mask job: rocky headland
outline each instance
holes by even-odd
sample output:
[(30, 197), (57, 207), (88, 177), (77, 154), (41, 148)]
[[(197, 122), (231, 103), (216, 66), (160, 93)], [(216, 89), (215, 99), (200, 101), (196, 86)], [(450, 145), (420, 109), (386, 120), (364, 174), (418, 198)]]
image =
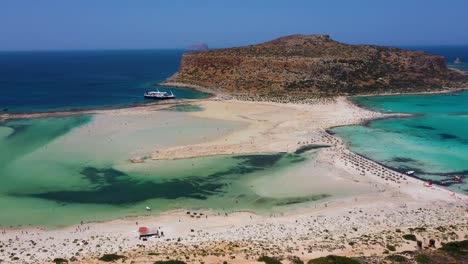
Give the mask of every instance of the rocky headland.
[(468, 75), (464, 72), (452, 70), (447, 67), (444, 57), (420, 52), (380, 46), (343, 44), (332, 39), (327, 35), (293, 35), (276, 39), (272, 41), (250, 46), (205, 51), (183, 54), (179, 71), (164, 83), (208, 88), (215, 94), (228, 94), (239, 97), (246, 96), (257, 96), (281, 97), (285, 95), (291, 96), (316, 97), (364, 94), (430, 92), (464, 87), (468, 86)]

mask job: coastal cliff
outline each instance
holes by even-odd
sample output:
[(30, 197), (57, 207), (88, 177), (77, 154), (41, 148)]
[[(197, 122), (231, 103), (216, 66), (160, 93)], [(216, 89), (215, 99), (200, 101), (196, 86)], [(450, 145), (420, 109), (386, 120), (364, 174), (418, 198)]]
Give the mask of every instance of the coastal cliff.
[(423, 52), (398, 49), (389, 47), (362, 45), (350, 45), (335, 41), (327, 35), (291, 35), (260, 44), (242, 47), (204, 51), (184, 54), (181, 61), (179, 71), (167, 80), (166, 84), (173, 83), (209, 88), (215, 93), (262, 95), (276, 95), (285, 94), (333, 96), (338, 95), (379, 93), (422, 92), (438, 90), (445, 88), (466, 86), (467, 75), (447, 68), (445, 60), (442, 56), (431, 55)]

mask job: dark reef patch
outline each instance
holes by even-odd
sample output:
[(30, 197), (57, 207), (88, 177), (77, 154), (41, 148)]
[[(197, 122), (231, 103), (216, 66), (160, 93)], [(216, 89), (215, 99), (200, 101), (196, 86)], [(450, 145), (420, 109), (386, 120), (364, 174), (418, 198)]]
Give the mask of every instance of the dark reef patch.
[(444, 172), (424, 172), (424, 174), (431, 175), (449, 176), (457, 176), (468, 175), (468, 170), (462, 170), (462, 171)]
[(395, 157), (391, 159), (393, 160), (391, 161), (396, 162), (403, 162), (401, 163), (410, 162), (416, 162), (418, 161), (410, 158), (404, 157)]
[(114, 181), (120, 177), (124, 177), (128, 175), (120, 171), (110, 168), (102, 169), (98, 169), (94, 167), (85, 167), (85, 168), (81, 170), (80, 174), (81, 174), (93, 184), (112, 184)]
[(446, 114), (449, 116), (456, 116), (463, 117), (468, 116), (468, 112), (462, 112), (458, 113), (452, 113)]
[(292, 158), (288, 161), (292, 163), (297, 163), (305, 161), (307, 159), (306, 157), (298, 156), (299, 157)]
[(444, 133), (440, 133), (437, 135), (439, 135), (441, 139), (445, 139), (447, 140), (452, 139), (456, 139), (459, 137), (450, 134)]
[(329, 197), (332, 195), (326, 194), (319, 194), (317, 195), (308, 196), (304, 197), (295, 197), (289, 198), (277, 199), (275, 205), (280, 206), (284, 206), (288, 205), (297, 204), (324, 199)]
[(324, 148), (330, 147), (327, 145), (319, 145), (311, 144), (309, 145), (305, 145), (298, 148), (294, 153), (295, 154), (301, 154), (310, 150)]
[[(79, 116), (67, 117), (53, 117), (33, 119), (24, 119), (10, 120), (0, 124), (2, 125), (0, 126), (12, 128), (14, 130), (5, 138), (0, 143), (0, 145), (4, 153), (0, 155), (0, 163), (4, 164), (6, 162), (10, 161), (46, 145), (60, 136), (64, 135), (73, 129), (86, 123), (91, 120), (91, 115), (77, 115)], [(59, 124), (55, 123), (56, 120)]]
[(438, 180), (434, 179), (431, 179), (432, 182), (438, 185), (445, 186), (450, 186), (458, 184), (460, 184), (460, 181), (455, 181), (453, 178), (457, 176), (462, 178), (462, 182), (465, 175), (468, 175), (468, 170), (448, 172), (427, 172), (419, 169), (404, 166), (400, 167), (394, 168), (390, 167), (387, 167), (401, 173), (405, 173), (407, 171), (411, 170), (415, 171), (415, 175), (410, 176), (424, 181), (428, 180), (418, 176), (419, 175), (428, 175), (435, 176), (439, 179)]
[(412, 125), (414, 126), (409, 126), (411, 127), (420, 129), (429, 130), (435, 130), (435, 128), (433, 127), (421, 125)]
[(276, 153), (278, 154), (262, 155), (248, 155), (234, 156), (233, 158), (240, 160), (242, 165), (256, 167), (264, 168), (268, 166), (274, 166), (280, 159), (286, 155), (286, 153)]
[(30, 125), (24, 124), (12, 124), (5, 126), (13, 129), (13, 132), (6, 137), (7, 140), (9, 140), (13, 138), (18, 135), (19, 135), (25, 131), (30, 127)]
[(280, 198), (262, 197), (258, 198), (255, 202), (257, 204), (270, 204), (276, 206), (283, 206), (308, 202), (315, 201), (327, 198), (331, 196), (332, 195), (326, 194), (316, 194), (318, 195), (313, 195), (301, 197), (290, 197)]
[(197, 112), (202, 111), (205, 109), (197, 105), (187, 104), (178, 104), (176, 105), (175, 105), (165, 109), (162, 110), (166, 111), (183, 112)]
[[(121, 171), (111, 168), (101, 168), (89, 167), (83, 168), (80, 172), (83, 177), (92, 184), (89, 188), (81, 190), (60, 190), (41, 193), (25, 194), (12, 194), (18, 196), (25, 196), (57, 201), (60, 203), (77, 203), (100, 204), (121, 205), (132, 204), (151, 199), (173, 199), (186, 198), (202, 200), (206, 200), (209, 196), (222, 194), (230, 181), (235, 180), (243, 176), (243, 175), (275, 166), (282, 157), (286, 157), (283, 152), (278, 154), (260, 155), (248, 155), (234, 156), (232, 157), (240, 162), (225, 170), (216, 172), (205, 176), (195, 175), (182, 178), (165, 180), (160, 181), (136, 179)], [(287, 154), (288, 161), (303, 160), (302, 156)]]
[[(415, 172), (411, 177), (424, 181), (428, 180), (418, 176), (419, 175), (429, 175), (438, 176), (443, 179), (437, 180), (430, 180), (435, 184), (445, 186), (450, 186), (454, 184), (458, 184), (458, 182), (452, 181), (453, 177), (458, 176), (464, 178), (465, 175), (468, 175), (468, 170), (459, 171), (451, 172), (427, 172), (420, 169), (406, 166), (401, 166), (397, 167), (389, 166), (379, 161), (373, 160), (375, 162), (380, 165), (384, 167), (400, 173), (405, 174), (406, 172), (411, 170)], [(363, 155), (356, 153), (358, 155), (367, 159), (371, 159)]]
[[(436, 176), (447, 177), (459, 176), (468, 175), (468, 170), (459, 171), (445, 172), (428, 172), (420, 169), (403, 166), (395, 168), (387, 167), (396, 170), (402, 173), (407, 172), (405, 171), (411, 170), (415, 171), (415, 175), (420, 174)], [(380, 164), (383, 166), (386, 166), (382, 164)]]
[(224, 186), (223, 183), (216, 182), (216, 179), (223, 176), (221, 174), (213, 176), (203, 177), (195, 176), (182, 179), (173, 179), (161, 182), (141, 181), (130, 178), (130, 176), (122, 172), (112, 169), (85, 168), (81, 173), (94, 184), (94, 188), (86, 190), (68, 190), (40, 193), (29, 195), (33, 197), (61, 202), (70, 203), (106, 204), (119, 205), (132, 204), (154, 198), (175, 199), (183, 197), (204, 200), (210, 195), (221, 192)]

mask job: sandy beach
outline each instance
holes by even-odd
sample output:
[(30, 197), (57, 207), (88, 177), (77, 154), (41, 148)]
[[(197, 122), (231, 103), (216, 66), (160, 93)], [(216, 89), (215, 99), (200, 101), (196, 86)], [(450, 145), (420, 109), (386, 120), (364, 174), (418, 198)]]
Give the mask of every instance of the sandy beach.
[[(284, 184), (304, 185), (304, 193), (314, 188), (314, 181), (306, 173), (317, 171), (323, 173), (342, 188), (360, 188), (367, 191), (357, 192), (348, 195), (293, 207), (285, 213), (262, 215), (249, 212), (221, 212), (214, 210), (176, 210), (156, 216), (131, 217), (100, 223), (87, 223), (55, 229), (31, 228), (23, 229), (3, 229), (0, 238), (0, 262), (10, 263), (49, 263), (56, 258), (62, 258), (79, 263), (100, 263), (97, 259), (104, 254), (113, 253), (125, 256), (134, 263), (152, 263), (157, 260), (178, 259), (191, 263), (259, 263), (255, 260), (262, 255), (275, 256), (283, 259), (285, 264), (293, 255), (305, 260), (331, 254), (351, 256), (370, 256), (383, 253), (390, 246), (394, 246), (397, 252), (416, 249), (416, 242), (403, 239), (402, 234), (413, 234), (426, 245), (430, 239), (435, 239), (437, 244), (448, 241), (466, 239), (468, 235), (467, 217), (464, 207), (468, 197), (437, 186), (425, 187), (423, 182), (391, 170), (349, 151), (341, 140), (325, 132), (330, 127), (363, 123), (375, 119), (405, 115), (377, 113), (357, 107), (344, 97), (340, 97), (335, 100), (313, 104), (284, 104), (269, 102), (250, 102), (217, 97), (190, 102), (205, 109), (187, 114), (201, 118), (236, 121), (246, 123), (241, 129), (235, 130), (213, 140), (205, 139), (196, 144), (157, 149), (148, 154), (152, 160), (180, 159), (235, 154), (293, 152), (310, 149), (312, 145), (328, 146), (317, 150), (315, 158), (306, 162), (299, 175), (277, 178), (273, 184), (280, 190)], [(130, 115), (147, 114), (163, 107), (156, 105), (146, 105), (134, 108), (99, 110), (101, 115)], [(160, 237), (150, 237), (146, 241), (138, 238), (138, 229), (142, 225), (158, 231)]]
[(245, 122), (249, 124), (247, 128), (227, 136), (219, 140), (206, 142), (197, 145), (185, 146), (155, 151), (151, 154), (152, 159), (170, 159), (229, 154), (283, 152), (293, 152), (299, 147), (310, 144), (333, 144), (335, 139), (326, 135), (325, 130), (330, 127), (363, 123), (370, 120), (394, 116), (404, 116), (404, 114), (384, 114), (370, 111), (357, 107), (343, 97), (339, 97), (334, 102), (311, 104), (285, 104), (269, 102), (250, 102), (235, 100), (214, 100), (197, 103), (206, 110), (190, 114), (198, 117)]

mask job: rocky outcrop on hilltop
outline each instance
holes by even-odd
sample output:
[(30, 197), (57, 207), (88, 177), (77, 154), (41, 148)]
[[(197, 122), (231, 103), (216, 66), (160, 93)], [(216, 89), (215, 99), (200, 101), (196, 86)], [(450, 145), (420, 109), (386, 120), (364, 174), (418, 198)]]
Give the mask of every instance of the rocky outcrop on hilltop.
[(375, 93), (417, 92), (430, 91), (457, 86), (466, 85), (467, 75), (447, 68), (445, 60), (442, 56), (432, 55), (417, 51), (411, 51), (388, 47), (363, 45), (350, 45), (335, 41), (327, 35), (292, 35), (261, 44), (242, 47), (204, 51), (184, 54), (181, 61), (179, 71), (167, 80), (168, 83), (182, 83), (193, 86), (207, 87), (216, 92), (233, 94), (268, 95), (294, 94), (303, 95), (337, 95)]
[(186, 49), (188, 51), (201, 51), (208, 50), (209, 48), (207, 44), (201, 43), (200, 44), (196, 44), (188, 46)]

